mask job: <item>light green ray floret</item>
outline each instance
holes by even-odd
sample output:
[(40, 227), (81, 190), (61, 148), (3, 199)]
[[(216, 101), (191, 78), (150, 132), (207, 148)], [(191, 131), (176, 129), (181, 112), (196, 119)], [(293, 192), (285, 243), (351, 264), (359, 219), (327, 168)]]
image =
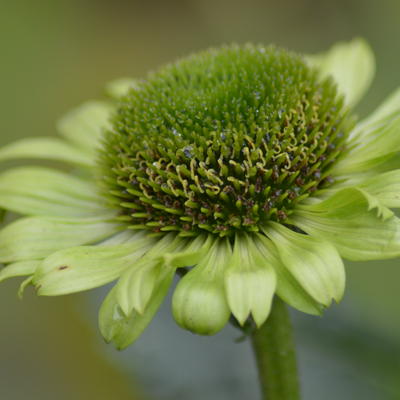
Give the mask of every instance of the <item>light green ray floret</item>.
[[(242, 138), (236, 135), (232, 145), (242, 164), (232, 160), (226, 164), (223, 157), (215, 158), (216, 151), (231, 151), (222, 142), (229, 133), (209, 130), (214, 122), (217, 130), (223, 122), (208, 120), (207, 129), (195, 121), (191, 122), (196, 133), (197, 157), (204, 157), (204, 164), (187, 161), (195, 147), (188, 142), (180, 149), (163, 148), (162, 157), (152, 169), (148, 158), (151, 150), (136, 157), (134, 173), (129, 168), (129, 148), (113, 148), (124, 159), (111, 172), (117, 176), (120, 168), (124, 168), (117, 195), (110, 190), (109, 175), (99, 163), (99, 151), (104, 145), (103, 132), (113, 132), (119, 98), (123, 95), (125, 111), (127, 99), (136, 90), (148, 90), (144, 80), (139, 85), (134, 79), (122, 79), (107, 85), (108, 101), (90, 101), (66, 115), (57, 126), (62, 138), (44, 138), (23, 139), (0, 148), (0, 161), (12, 165), (0, 175), (0, 208), (20, 217), (5, 224), (0, 231), (0, 281), (13, 277), (25, 277), (19, 293), (32, 284), (39, 295), (52, 296), (82, 291), (117, 281), (104, 300), (99, 313), (100, 330), (106, 341), (121, 349), (135, 341), (151, 321), (165, 298), (176, 276), (180, 277), (172, 297), (172, 313), (180, 326), (193, 332), (207, 335), (217, 333), (232, 318), (240, 326), (260, 327), (268, 318), (272, 300), (275, 295), (302, 312), (318, 315), (334, 301), (340, 302), (345, 288), (345, 273), (342, 258), (361, 261), (400, 257), (400, 220), (391, 209), (400, 208), (400, 89), (396, 90), (373, 114), (358, 123), (342, 137), (335, 130), (349, 125), (329, 121), (332, 115), (346, 118), (370, 84), (374, 71), (374, 57), (368, 45), (360, 38), (347, 43), (340, 43), (325, 53), (304, 58), (321, 79), (333, 78), (349, 112), (339, 114), (331, 113), (317, 128), (330, 127), (336, 141), (323, 141), (324, 133), (302, 125), (303, 143), (309, 143), (296, 153), (296, 126), (290, 126), (291, 117), (280, 123), (279, 112), (274, 114), (272, 130), (278, 139), (281, 128), (291, 132), (274, 146), (274, 158), (268, 159), (268, 131), (259, 133), (256, 119), (260, 85), (259, 77), (249, 77), (259, 85), (251, 99), (252, 87), (235, 87), (232, 93), (246, 93), (246, 102), (236, 103), (242, 119), (246, 105), (252, 106), (252, 121), (234, 121), (223, 128), (249, 130)], [(229, 214), (230, 235), (209, 233), (205, 222), (197, 221), (200, 230), (185, 236), (179, 230), (159, 229), (166, 210), (170, 222), (178, 217), (183, 231), (200, 213), (218, 220)], [(236, 216), (223, 209), (233, 194), (238, 198), (232, 209), (239, 214), (245, 207), (260, 218), (241, 229)], [(152, 198), (151, 186), (163, 190), (162, 199), (172, 206), (159, 206), (157, 227), (151, 222), (147, 205), (159, 204)], [(183, 80), (186, 104), (200, 104), (203, 93), (196, 83)], [(156, 122), (146, 119), (147, 128), (160, 125), (164, 118), (177, 126), (179, 118), (163, 108)], [(299, 190), (302, 194), (286, 214), (268, 208), (269, 200), (288, 205)], [(45, 160), (48, 166), (11, 166), (21, 160)], [(302, 157), (312, 157), (311, 170), (292, 168)], [(174, 205), (174, 196), (204, 199), (201, 204), (186, 200), (183, 207)], [(223, 180), (231, 182), (233, 192), (216, 194)], [(150, 222), (146, 229), (130, 224), (132, 217)], [(162, 98), (164, 106), (179, 107), (179, 99)], [(251, 135), (255, 135), (266, 150), (261, 157)], [(194, 86), (198, 97), (192, 103), (185, 90)], [(221, 142), (217, 150), (211, 139), (203, 140), (199, 131), (211, 138), (218, 137)], [(170, 146), (184, 139), (166, 137), (163, 146)], [(292, 190), (279, 191), (280, 182), (286, 182)], [(128, 122), (121, 113), (117, 119), (126, 128)], [(307, 99), (301, 102), (301, 111), (307, 113)], [(210, 71), (222, 72), (222, 68), (208, 65)], [(191, 129), (184, 130), (185, 141), (189, 141)], [(323, 158), (329, 145), (333, 156)], [(173, 64), (163, 71), (171, 71), (179, 68)], [(313, 121), (301, 115), (296, 121)], [(255, 201), (262, 196), (264, 209)], [(282, 167), (278, 175), (274, 168), (274, 163)], [(233, 106), (213, 104), (226, 110)], [(290, 116), (300, 110), (286, 110)], [(173, 185), (179, 180), (183, 189)], [(153, 108), (149, 114), (156, 115), (158, 111)], [(298, 177), (307, 176), (307, 184)], [(203, 73), (201, 65), (195, 74)], [(263, 47), (253, 47), (262, 53)], [(246, 200), (240, 190), (246, 191)], [(214, 114), (223, 115), (220, 109)]]

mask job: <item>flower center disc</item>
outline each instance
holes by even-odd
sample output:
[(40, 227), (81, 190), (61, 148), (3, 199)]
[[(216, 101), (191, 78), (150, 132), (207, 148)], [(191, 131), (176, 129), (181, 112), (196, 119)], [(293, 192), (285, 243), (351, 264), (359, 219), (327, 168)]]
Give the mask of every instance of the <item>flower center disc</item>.
[(107, 132), (101, 158), (102, 171), (112, 201), (121, 211), (121, 218), (134, 228), (151, 230), (155, 232), (180, 231), (180, 235), (189, 236), (206, 231), (222, 236), (233, 234), (238, 231), (256, 231), (269, 220), (284, 222), (293, 210), (295, 204), (330, 183), (329, 170), (343, 148), (347, 127), (342, 98), (337, 95), (336, 86), (331, 79), (319, 80), (316, 71), (308, 67), (301, 57), (276, 47), (249, 46), (229, 46), (200, 53), (167, 66), (140, 82), (123, 98), (113, 121), (113, 129)]

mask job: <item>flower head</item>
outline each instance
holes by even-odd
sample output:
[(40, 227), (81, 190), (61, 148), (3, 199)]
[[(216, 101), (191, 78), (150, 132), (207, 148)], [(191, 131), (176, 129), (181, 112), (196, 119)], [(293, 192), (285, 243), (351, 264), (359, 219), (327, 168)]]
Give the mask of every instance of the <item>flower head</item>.
[(382, 259), (400, 256), (400, 222), (390, 209), (400, 207), (400, 174), (398, 154), (400, 150), (400, 91), (395, 92), (373, 115), (358, 123), (352, 109), (370, 83), (374, 67), (373, 57), (367, 45), (361, 40), (337, 45), (323, 55), (303, 57), (272, 46), (228, 46), (199, 53), (162, 68), (142, 81), (122, 80), (109, 86), (110, 98), (107, 102), (89, 102), (67, 115), (57, 126), (64, 139), (48, 138), (25, 139), (0, 149), (0, 160), (24, 158), (52, 160), (74, 166), (68, 174), (54, 168), (33, 166), (12, 168), (0, 175), (0, 207), (25, 216), (5, 226), (0, 232), (0, 261), (7, 265), (0, 272), (0, 280), (15, 276), (28, 276), (22, 285), (33, 284), (40, 295), (58, 295), (90, 289), (118, 279), (103, 303), (100, 312), (100, 327), (104, 338), (122, 349), (136, 339), (149, 323), (164, 299), (176, 273), (182, 277), (174, 292), (172, 306), (175, 319), (183, 327), (199, 334), (212, 334), (220, 330), (232, 314), (241, 326), (251, 319), (259, 327), (268, 317), (272, 299), (275, 294), (292, 306), (307, 313), (318, 314), (334, 300), (339, 301), (343, 295), (345, 279), (342, 257), (352, 260)]

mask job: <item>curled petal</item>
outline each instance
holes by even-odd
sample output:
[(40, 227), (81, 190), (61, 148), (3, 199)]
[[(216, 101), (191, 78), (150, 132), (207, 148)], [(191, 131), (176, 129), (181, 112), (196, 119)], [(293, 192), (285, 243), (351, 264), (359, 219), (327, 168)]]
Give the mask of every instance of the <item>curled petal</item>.
[(184, 328), (196, 333), (206, 335), (214, 334), (223, 328), (229, 319), (230, 311), (226, 298), (224, 286), (224, 273), (231, 261), (232, 253), (229, 243), (227, 239), (216, 239), (212, 247), (208, 253), (200, 263), (184, 276), (178, 284), (173, 296), (172, 304), (174, 317), (178, 324)]

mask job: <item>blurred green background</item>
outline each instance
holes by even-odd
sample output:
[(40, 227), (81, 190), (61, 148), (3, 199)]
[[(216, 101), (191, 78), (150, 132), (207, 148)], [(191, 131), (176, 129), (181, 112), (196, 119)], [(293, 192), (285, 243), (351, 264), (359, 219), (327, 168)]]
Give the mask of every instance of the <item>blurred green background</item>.
[[(246, 0), (157, 0), (140, 1), (50, 0), (3, 0), (0, 4), (1, 94), (0, 99), (1, 123), (0, 145), (31, 135), (53, 135), (55, 122), (65, 111), (85, 100), (100, 96), (105, 82), (123, 76), (139, 77), (162, 64), (202, 48), (229, 42), (251, 42), (274, 43), (302, 52), (319, 52), (339, 40), (348, 40), (356, 36), (365, 37), (373, 47), (378, 61), (377, 77), (371, 90), (359, 108), (360, 115), (367, 115), (391, 90), (400, 85), (400, 1), (338, 0), (334, 2), (310, 0)], [(19, 281), (9, 281), (0, 286), (0, 398), (5, 400), (162, 399), (187, 399), (236, 400), (257, 398), (256, 375), (249, 343), (235, 343), (238, 333), (229, 327), (215, 337), (203, 339), (179, 330), (172, 321), (167, 303), (142, 339), (121, 354), (103, 343), (96, 327), (96, 311), (105, 292), (103, 288), (87, 294), (48, 299), (38, 298), (29, 290), (22, 302), (15, 297)], [(400, 269), (397, 261), (349, 264), (346, 296), (342, 304), (335, 306), (321, 319), (293, 312), (301, 368), (303, 392), (306, 400), (360, 399), (375, 400), (400, 399)]]

